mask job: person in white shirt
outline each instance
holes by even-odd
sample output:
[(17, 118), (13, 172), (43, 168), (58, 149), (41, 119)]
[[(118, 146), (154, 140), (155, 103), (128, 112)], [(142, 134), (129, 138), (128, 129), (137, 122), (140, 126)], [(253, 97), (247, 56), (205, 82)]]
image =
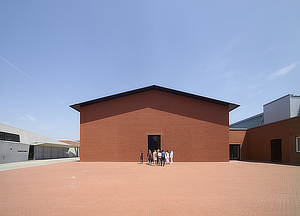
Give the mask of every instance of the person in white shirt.
[(154, 150), (153, 155), (154, 166), (155, 164), (156, 166), (157, 158), (157, 154), (156, 150)]
[(171, 163), (169, 161), (169, 153), (167, 149), (165, 157), (166, 159), (166, 164), (167, 164)]
[(173, 150), (172, 149), (170, 153), (171, 165), (173, 162)]

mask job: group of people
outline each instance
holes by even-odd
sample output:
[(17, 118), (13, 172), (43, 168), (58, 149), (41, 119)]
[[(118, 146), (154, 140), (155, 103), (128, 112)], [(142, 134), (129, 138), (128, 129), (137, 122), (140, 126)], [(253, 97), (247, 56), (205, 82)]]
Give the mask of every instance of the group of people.
[[(148, 164), (151, 164), (165, 166), (163, 165), (173, 163), (173, 150), (170, 151), (170, 154), (168, 150), (165, 152), (163, 149), (161, 152), (159, 148), (157, 151), (155, 150), (152, 152), (149, 148), (148, 154), (147, 152)], [(143, 163), (143, 153), (141, 150), (140, 159), (141, 163)]]

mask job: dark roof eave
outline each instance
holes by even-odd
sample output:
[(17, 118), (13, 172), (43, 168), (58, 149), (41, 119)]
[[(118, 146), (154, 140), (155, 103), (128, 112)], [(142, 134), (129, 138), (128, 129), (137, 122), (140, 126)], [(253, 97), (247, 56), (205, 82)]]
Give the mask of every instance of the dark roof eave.
[(78, 111), (79, 113), (80, 111), (80, 104), (73, 104), (75, 105), (71, 105), (70, 107)]
[(229, 112), (239, 107), (240, 105), (230, 103), (229, 106)]
[(90, 105), (110, 100), (131, 95), (148, 91), (152, 90), (156, 90), (170, 93), (195, 99), (202, 100), (208, 102), (215, 103), (221, 105), (230, 107), (229, 108), (229, 112), (240, 106), (240, 105), (235, 104), (222, 101), (197, 95), (176, 90), (154, 85), (150, 86), (125, 92), (104, 97), (84, 102), (77, 104), (71, 105), (70, 107), (80, 112), (80, 107)]

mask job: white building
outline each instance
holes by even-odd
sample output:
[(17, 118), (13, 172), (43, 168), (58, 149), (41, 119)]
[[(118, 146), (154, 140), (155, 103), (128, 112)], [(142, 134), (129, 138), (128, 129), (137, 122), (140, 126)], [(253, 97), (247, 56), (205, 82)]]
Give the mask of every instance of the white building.
[(264, 105), (263, 104), (264, 116), (264, 124), (267, 124), (287, 119), (295, 117), (300, 115), (300, 96), (291, 94), (289, 94), (285, 96), (271, 102)]
[(36, 134), (17, 128), (0, 123), (0, 163), (18, 162), (22, 161), (42, 159), (49, 159), (69, 157), (79, 157), (79, 145), (72, 145), (57, 141), (57, 140), (46, 137)]

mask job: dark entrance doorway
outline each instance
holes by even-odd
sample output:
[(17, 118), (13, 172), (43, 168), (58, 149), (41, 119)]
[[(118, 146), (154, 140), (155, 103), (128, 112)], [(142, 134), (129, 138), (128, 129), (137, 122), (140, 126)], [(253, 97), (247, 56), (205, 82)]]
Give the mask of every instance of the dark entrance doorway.
[(30, 145), (29, 149), (28, 160), (34, 160), (34, 146)]
[(230, 145), (230, 160), (240, 160), (240, 145), (238, 144), (232, 144), (234, 145)]
[(282, 156), (281, 143), (281, 139), (273, 139), (275, 140), (271, 140), (271, 161), (274, 162), (281, 163), (282, 161)]
[(161, 151), (161, 136), (159, 135), (148, 135), (148, 150), (150, 149), (152, 153), (155, 150), (160, 149)]

